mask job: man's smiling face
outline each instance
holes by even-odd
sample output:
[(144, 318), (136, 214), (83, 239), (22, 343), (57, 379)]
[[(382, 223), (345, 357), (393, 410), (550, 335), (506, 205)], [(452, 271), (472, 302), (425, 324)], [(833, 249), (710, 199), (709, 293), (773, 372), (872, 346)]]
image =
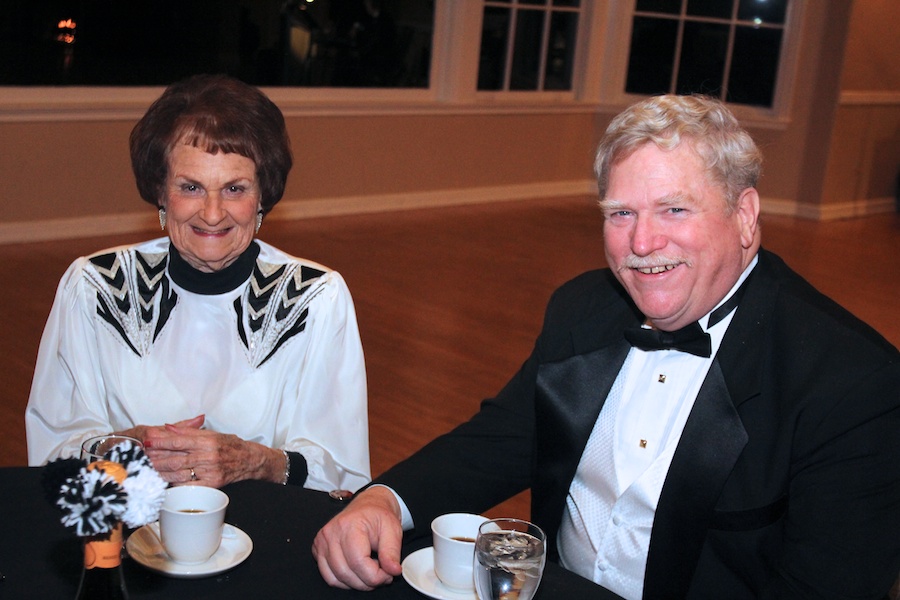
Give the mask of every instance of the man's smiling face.
[(742, 193), (736, 210), (729, 213), (722, 189), (708, 178), (703, 163), (687, 140), (673, 150), (662, 150), (652, 143), (645, 144), (611, 167), (606, 198), (601, 202), (604, 218), (604, 244), (608, 263), (637, 306), (656, 328), (672, 331), (686, 325), (705, 315), (727, 294), (757, 250), (756, 221), (758, 213), (758, 196), (752, 187)]

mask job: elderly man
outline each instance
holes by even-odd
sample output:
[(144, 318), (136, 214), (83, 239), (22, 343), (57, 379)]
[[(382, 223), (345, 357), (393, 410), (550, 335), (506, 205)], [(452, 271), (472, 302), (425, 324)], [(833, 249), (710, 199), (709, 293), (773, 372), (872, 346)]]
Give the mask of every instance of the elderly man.
[(526, 488), (532, 489), (532, 517), (548, 534), (550, 559), (598, 583), (598, 598), (882, 598), (900, 568), (900, 353), (878, 334), (818, 292), (760, 244), (758, 177), (761, 157), (753, 141), (721, 103), (698, 97), (660, 96), (636, 104), (611, 121), (596, 158), (608, 269), (586, 273), (561, 287), (552, 298), (532, 354), (504, 388), (471, 419), (382, 475), (319, 533), (312, 548), (322, 575), (331, 585), (369, 590), (398, 576), (402, 530), (425, 534), (434, 515), (454, 511), (480, 512)]

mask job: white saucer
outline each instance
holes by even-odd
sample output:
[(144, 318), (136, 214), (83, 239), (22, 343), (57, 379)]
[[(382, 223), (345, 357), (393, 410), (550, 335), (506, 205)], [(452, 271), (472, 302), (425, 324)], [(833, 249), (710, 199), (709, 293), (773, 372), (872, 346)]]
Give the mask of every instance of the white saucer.
[(441, 583), (434, 571), (433, 547), (429, 547), (418, 550), (405, 558), (402, 563), (402, 576), (416, 590), (425, 595), (438, 600), (478, 600), (474, 591), (461, 591), (450, 588)]
[(225, 523), (221, 543), (219, 548), (211, 558), (201, 564), (189, 565), (177, 563), (171, 560), (160, 543), (158, 535), (158, 521), (139, 528), (127, 538), (126, 547), (130, 556), (143, 566), (167, 576), (179, 578), (200, 578), (215, 575), (230, 569), (244, 561), (251, 553), (253, 545), (249, 536), (239, 528)]

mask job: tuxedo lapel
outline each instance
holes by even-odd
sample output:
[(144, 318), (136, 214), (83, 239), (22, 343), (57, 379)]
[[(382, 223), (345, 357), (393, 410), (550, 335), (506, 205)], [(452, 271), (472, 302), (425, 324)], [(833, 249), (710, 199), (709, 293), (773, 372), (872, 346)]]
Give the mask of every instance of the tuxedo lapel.
[(739, 407), (747, 400), (758, 395), (762, 387), (761, 375), (769, 370), (766, 364), (772, 342), (769, 337), (774, 304), (780, 289), (780, 284), (772, 275), (769, 254), (760, 250), (759, 263), (751, 275), (751, 279), (733, 319), (729, 326), (716, 356), (735, 406)]
[(645, 577), (644, 598), (684, 598), (687, 593), (704, 541), (711, 516), (724, 484), (747, 442), (748, 437), (728, 391), (718, 360), (715, 359), (701, 388), (685, 427), (666, 477), (658, 504), (652, 530)]
[(535, 519), (546, 527), (552, 550), (552, 556), (556, 556), (555, 539), (565, 504), (566, 495), (595, 422), (630, 348), (622, 337), (621, 340), (598, 350), (541, 366), (538, 373), (536, 393), (536, 416), (538, 424), (536, 482), (532, 490), (532, 502)]

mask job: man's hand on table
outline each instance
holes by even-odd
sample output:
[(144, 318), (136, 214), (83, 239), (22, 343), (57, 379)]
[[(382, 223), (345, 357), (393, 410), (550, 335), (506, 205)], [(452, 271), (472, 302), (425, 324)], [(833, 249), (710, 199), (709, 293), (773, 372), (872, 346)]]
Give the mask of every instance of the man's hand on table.
[(312, 551), (322, 577), (330, 586), (368, 591), (392, 582), (394, 577), (401, 574), (400, 556), (402, 539), (400, 508), (392, 492), (386, 488), (377, 486), (368, 488), (356, 496), (350, 504), (319, 531), (313, 543)]

